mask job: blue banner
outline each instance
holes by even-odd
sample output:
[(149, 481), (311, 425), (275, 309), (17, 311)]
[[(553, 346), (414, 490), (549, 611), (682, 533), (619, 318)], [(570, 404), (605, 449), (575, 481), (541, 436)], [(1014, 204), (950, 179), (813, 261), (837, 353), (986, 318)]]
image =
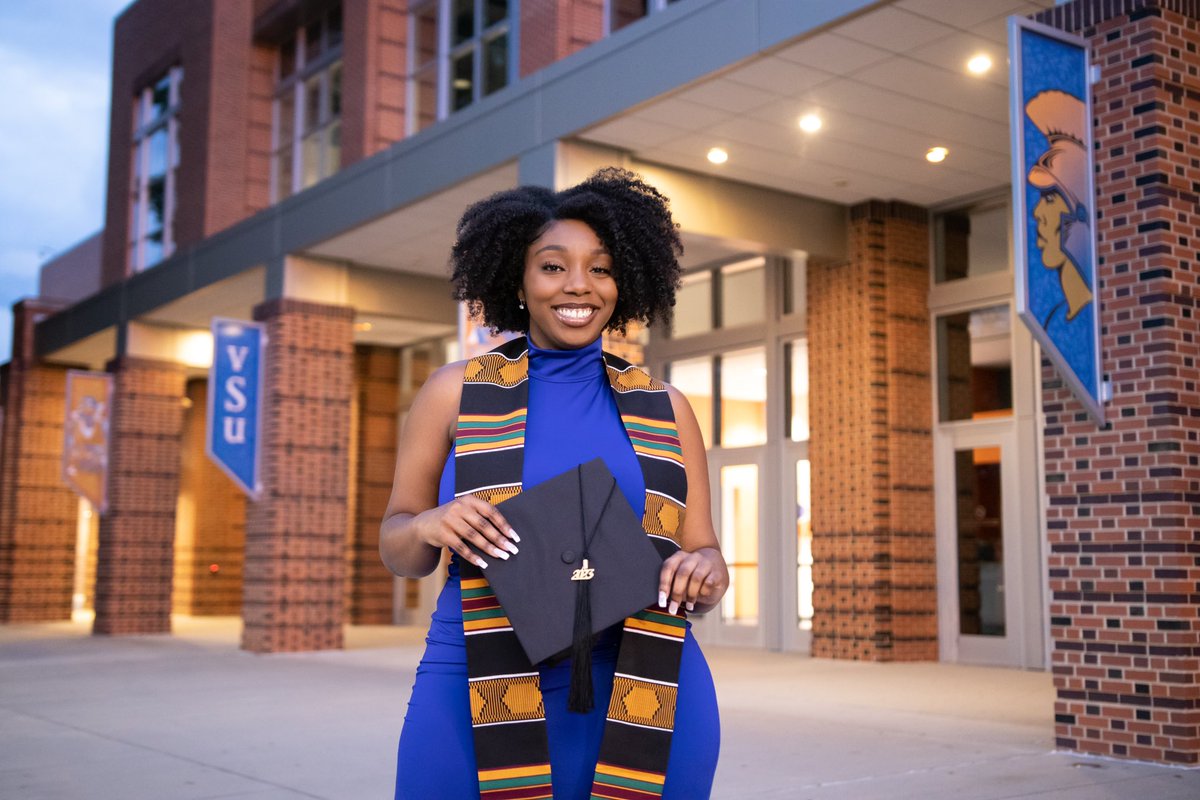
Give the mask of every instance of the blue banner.
[(1020, 17), (1009, 18), (1011, 124), (1013, 161), (1014, 291), (1017, 312), (1079, 400), (1099, 423), (1104, 422), (1096, 264), (1096, 220), (1089, 57), (1086, 40)]
[(208, 380), (208, 421), (206, 443), (206, 453), (234, 482), (254, 500), (261, 498), (260, 462), (262, 379), (266, 334), (263, 324), (214, 317), (212, 322), (213, 358)]

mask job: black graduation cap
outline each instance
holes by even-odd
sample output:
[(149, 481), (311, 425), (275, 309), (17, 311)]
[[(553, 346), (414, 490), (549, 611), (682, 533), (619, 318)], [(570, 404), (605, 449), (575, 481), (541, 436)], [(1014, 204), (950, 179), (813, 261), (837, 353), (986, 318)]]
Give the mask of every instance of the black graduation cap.
[(573, 672), (569, 707), (583, 712), (591, 707), (590, 653), (592, 636), (656, 602), (662, 559), (604, 461), (598, 457), (525, 490), (498, 506), (511, 527), (520, 534), (520, 552), (505, 560), (489, 558), (486, 575), (532, 665), (572, 648)]

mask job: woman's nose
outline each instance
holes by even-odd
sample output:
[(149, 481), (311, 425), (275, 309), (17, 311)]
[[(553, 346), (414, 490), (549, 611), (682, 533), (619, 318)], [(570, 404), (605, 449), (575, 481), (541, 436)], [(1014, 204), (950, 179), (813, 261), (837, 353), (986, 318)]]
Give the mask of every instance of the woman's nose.
[(590, 279), (586, 268), (582, 267), (573, 267), (568, 269), (564, 290), (570, 293), (575, 294), (587, 293), (591, 289)]

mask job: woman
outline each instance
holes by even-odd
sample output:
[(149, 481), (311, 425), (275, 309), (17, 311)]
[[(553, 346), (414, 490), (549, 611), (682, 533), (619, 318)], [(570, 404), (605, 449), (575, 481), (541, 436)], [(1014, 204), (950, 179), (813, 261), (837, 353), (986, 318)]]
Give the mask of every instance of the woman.
[[(452, 259), (455, 290), (492, 329), (527, 331), (526, 336), (481, 357), (448, 365), (434, 373), (417, 395), (402, 434), (393, 489), (381, 529), (381, 556), (398, 576), (425, 576), (437, 567), (444, 547), (452, 552), (449, 576), (434, 614), (399, 743), (396, 798), (550, 797), (587, 798), (595, 790), (609, 797), (707, 798), (719, 748), (719, 726), (712, 680), (703, 656), (683, 621), (682, 609), (701, 613), (716, 607), (729, 583), (711, 519), (705, 450), (697, 421), (683, 394), (600, 350), (600, 335), (637, 319), (648, 323), (669, 314), (678, 282), (680, 242), (664, 196), (627, 171), (608, 168), (562, 193), (529, 186), (500, 193), (469, 207), (459, 224)], [(595, 457), (602, 457), (649, 535), (672, 551), (660, 571), (659, 604), (598, 635), (592, 653), (594, 708), (586, 714), (567, 711), (570, 662), (530, 664), (514, 651), (515, 638), (486, 582), (487, 559), (520, 558), (520, 538), (493, 504)]]

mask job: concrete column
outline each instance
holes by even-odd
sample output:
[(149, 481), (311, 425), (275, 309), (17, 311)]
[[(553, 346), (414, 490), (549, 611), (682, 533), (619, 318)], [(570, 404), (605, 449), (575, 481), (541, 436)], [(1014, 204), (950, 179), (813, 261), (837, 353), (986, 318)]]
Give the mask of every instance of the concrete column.
[(346, 533), (348, 525), (349, 445), (354, 369), (353, 308), (285, 298), (266, 301), (255, 308), (255, 319), (266, 322), (268, 331), (263, 408), (262, 472), (265, 496), (258, 502), (247, 504), (242, 647), (255, 653), (340, 648), (343, 640)]
[(852, 208), (847, 261), (811, 265), (808, 281), (812, 489), (813, 495), (814, 613), (813, 652), (815, 656), (885, 661), (937, 659), (937, 641), (929, 317), (927, 303), (929, 255), (926, 211), (902, 204), (871, 201)]
[(13, 306), (14, 332), (12, 361), (4, 367), (3, 384), (4, 419), (0, 455), (0, 623), (70, 619), (72, 606), (78, 507), (77, 497), (61, 480), (66, 368), (38, 363), (32, 354), (32, 324), (58, 307), (26, 299)]
[(1112, 380), (1113, 398), (1105, 410), (1110, 423), (1099, 430), (1050, 366), (1043, 366), (1043, 394), (1052, 664), (1057, 695), (1055, 718), (1057, 747), (1096, 754), (1190, 765), (1200, 764), (1200, 577), (1196, 533), (1200, 528), (1197, 488), (1200, 484), (1200, 364), (1197, 359), (1196, 254), (1200, 245), (1195, 154), (1198, 137), (1196, 68), (1200, 34), (1197, 4), (1175, 0), (1074, 1), (1040, 14), (1041, 21), (1085, 35), (1102, 76), (1093, 86), (1098, 251), (1103, 370)]
[(185, 370), (174, 362), (123, 354), (109, 363), (108, 369), (114, 376), (113, 406), (110, 426), (109, 509), (100, 519), (93, 633), (100, 634), (170, 633), (176, 505), (179, 488)]

